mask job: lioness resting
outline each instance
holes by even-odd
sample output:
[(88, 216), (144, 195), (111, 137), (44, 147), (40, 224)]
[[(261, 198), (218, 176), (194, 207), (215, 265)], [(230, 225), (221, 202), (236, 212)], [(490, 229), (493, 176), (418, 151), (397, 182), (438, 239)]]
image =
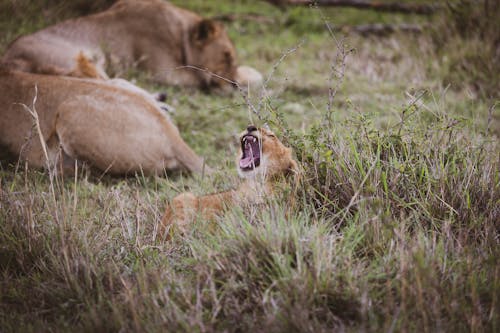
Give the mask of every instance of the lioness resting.
[(160, 0), (120, 0), (107, 10), (93, 15), (68, 20), (14, 40), (9, 46), (2, 59), (10, 68), (35, 73), (61, 75), (80, 75), (73, 71), (75, 60), (81, 52), (95, 63), (100, 78), (107, 78), (106, 66), (113, 68), (126, 68), (134, 65), (153, 74), (156, 81), (167, 84), (200, 87), (205, 88), (214, 87), (229, 88), (232, 80), (243, 85), (251, 84), (262, 79), (260, 73), (248, 67), (237, 68), (235, 49), (222, 24), (208, 19), (204, 19), (196, 14)]
[[(54, 164), (61, 151), (63, 167), (73, 168), (75, 160), (88, 162), (92, 167), (116, 175), (138, 172), (149, 174), (161, 174), (166, 170), (185, 170), (193, 172), (201, 172), (203, 168), (203, 160), (195, 154), (180, 136), (178, 131), (152, 97), (145, 91), (123, 80), (116, 81), (103, 81), (46, 75), (40, 75), (8, 70), (0, 66), (0, 150), (4, 150), (35, 167), (44, 167), (49, 159), (49, 164)], [(31, 115), (26, 106), (37, 113)], [(39, 128), (34, 121), (37, 115)], [(45, 152), (41, 139), (47, 147)]]
[(243, 206), (260, 203), (271, 196), (280, 180), (285, 179), (289, 176), (293, 176), (296, 184), (299, 174), (299, 169), (297, 163), (292, 157), (291, 149), (284, 146), (272, 132), (262, 128), (258, 129), (251, 124), (240, 136), (240, 150), (236, 161), (239, 175), (246, 180), (237, 189), (198, 197), (189, 192), (178, 195), (167, 208), (162, 220), (160, 233), (165, 237), (170, 227), (176, 227), (183, 231), (192, 220), (198, 215), (205, 220), (212, 220), (223, 212), (226, 207), (237, 205)]

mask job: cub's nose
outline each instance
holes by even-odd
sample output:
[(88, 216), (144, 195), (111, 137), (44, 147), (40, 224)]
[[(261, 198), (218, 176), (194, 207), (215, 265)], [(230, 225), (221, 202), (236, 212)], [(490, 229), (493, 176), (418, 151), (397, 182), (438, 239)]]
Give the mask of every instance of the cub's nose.
[(257, 131), (257, 127), (253, 125), (249, 125), (247, 128), (247, 131), (250, 133), (254, 131)]

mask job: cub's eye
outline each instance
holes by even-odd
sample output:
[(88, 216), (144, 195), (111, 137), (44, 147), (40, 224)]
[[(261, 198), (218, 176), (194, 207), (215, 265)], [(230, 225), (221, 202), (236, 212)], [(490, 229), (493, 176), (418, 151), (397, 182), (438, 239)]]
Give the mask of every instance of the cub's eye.
[(276, 136), (273, 134), (268, 134), (267, 136), (274, 140), (275, 138), (276, 140)]

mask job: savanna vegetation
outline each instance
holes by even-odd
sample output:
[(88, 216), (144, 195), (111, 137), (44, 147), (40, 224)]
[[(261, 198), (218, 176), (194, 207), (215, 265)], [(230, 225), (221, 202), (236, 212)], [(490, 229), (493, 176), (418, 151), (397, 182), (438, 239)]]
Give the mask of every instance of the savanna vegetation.
[[(206, 16), (223, 18), (238, 51), (239, 62), (255, 67), (265, 75), (265, 87), (223, 96), (151, 84), (147, 75), (131, 68), (126, 78), (151, 91), (167, 91), (168, 101), (176, 110), (172, 117), (185, 139), (216, 171), (209, 176), (170, 175), (166, 177), (143, 177), (113, 178), (77, 170), (75, 177), (60, 177), (47, 170), (30, 170), (21, 163), (2, 162), (0, 170), (0, 332), (81, 331), (216, 332), (447, 331), (498, 332), (500, 328), (500, 164), (500, 118), (498, 113), (500, 50), (498, 1), (468, 0), (451, 2), (431, 17), (341, 8), (276, 7), (264, 1), (174, 0), (175, 3)], [(188, 234), (176, 234), (166, 243), (156, 234), (166, 203), (185, 189), (201, 194), (232, 188), (238, 181), (234, 164), (238, 134), (247, 124), (268, 125), (292, 148), (304, 171), (295, 209), (288, 211), (279, 196), (252, 210), (233, 209), (212, 225), (198, 220)], [(113, 1), (3, 0), (0, 5), (0, 54), (13, 38), (67, 18), (106, 8)], [(413, 23), (423, 27), (420, 33), (401, 32), (380, 36), (355, 34), (350, 27), (370, 23)]]

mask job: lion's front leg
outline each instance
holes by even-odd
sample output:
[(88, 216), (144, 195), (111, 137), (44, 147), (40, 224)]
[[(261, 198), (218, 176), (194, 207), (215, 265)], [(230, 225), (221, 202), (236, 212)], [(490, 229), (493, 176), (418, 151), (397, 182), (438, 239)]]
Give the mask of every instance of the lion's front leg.
[(172, 230), (176, 229), (185, 232), (188, 224), (194, 220), (199, 208), (199, 199), (193, 194), (189, 192), (185, 192), (175, 197), (167, 208), (161, 222), (160, 233), (161, 237), (169, 239)]
[(189, 225), (198, 218), (205, 222), (209, 222), (214, 220), (218, 216), (229, 206), (233, 204), (235, 200), (235, 191), (230, 191), (224, 192), (198, 197), (189, 192), (183, 193), (174, 198), (171, 203), (167, 208), (162, 220), (161, 225), (160, 235), (166, 239), (170, 238), (171, 230), (179, 230), (183, 233), (189, 229)]

